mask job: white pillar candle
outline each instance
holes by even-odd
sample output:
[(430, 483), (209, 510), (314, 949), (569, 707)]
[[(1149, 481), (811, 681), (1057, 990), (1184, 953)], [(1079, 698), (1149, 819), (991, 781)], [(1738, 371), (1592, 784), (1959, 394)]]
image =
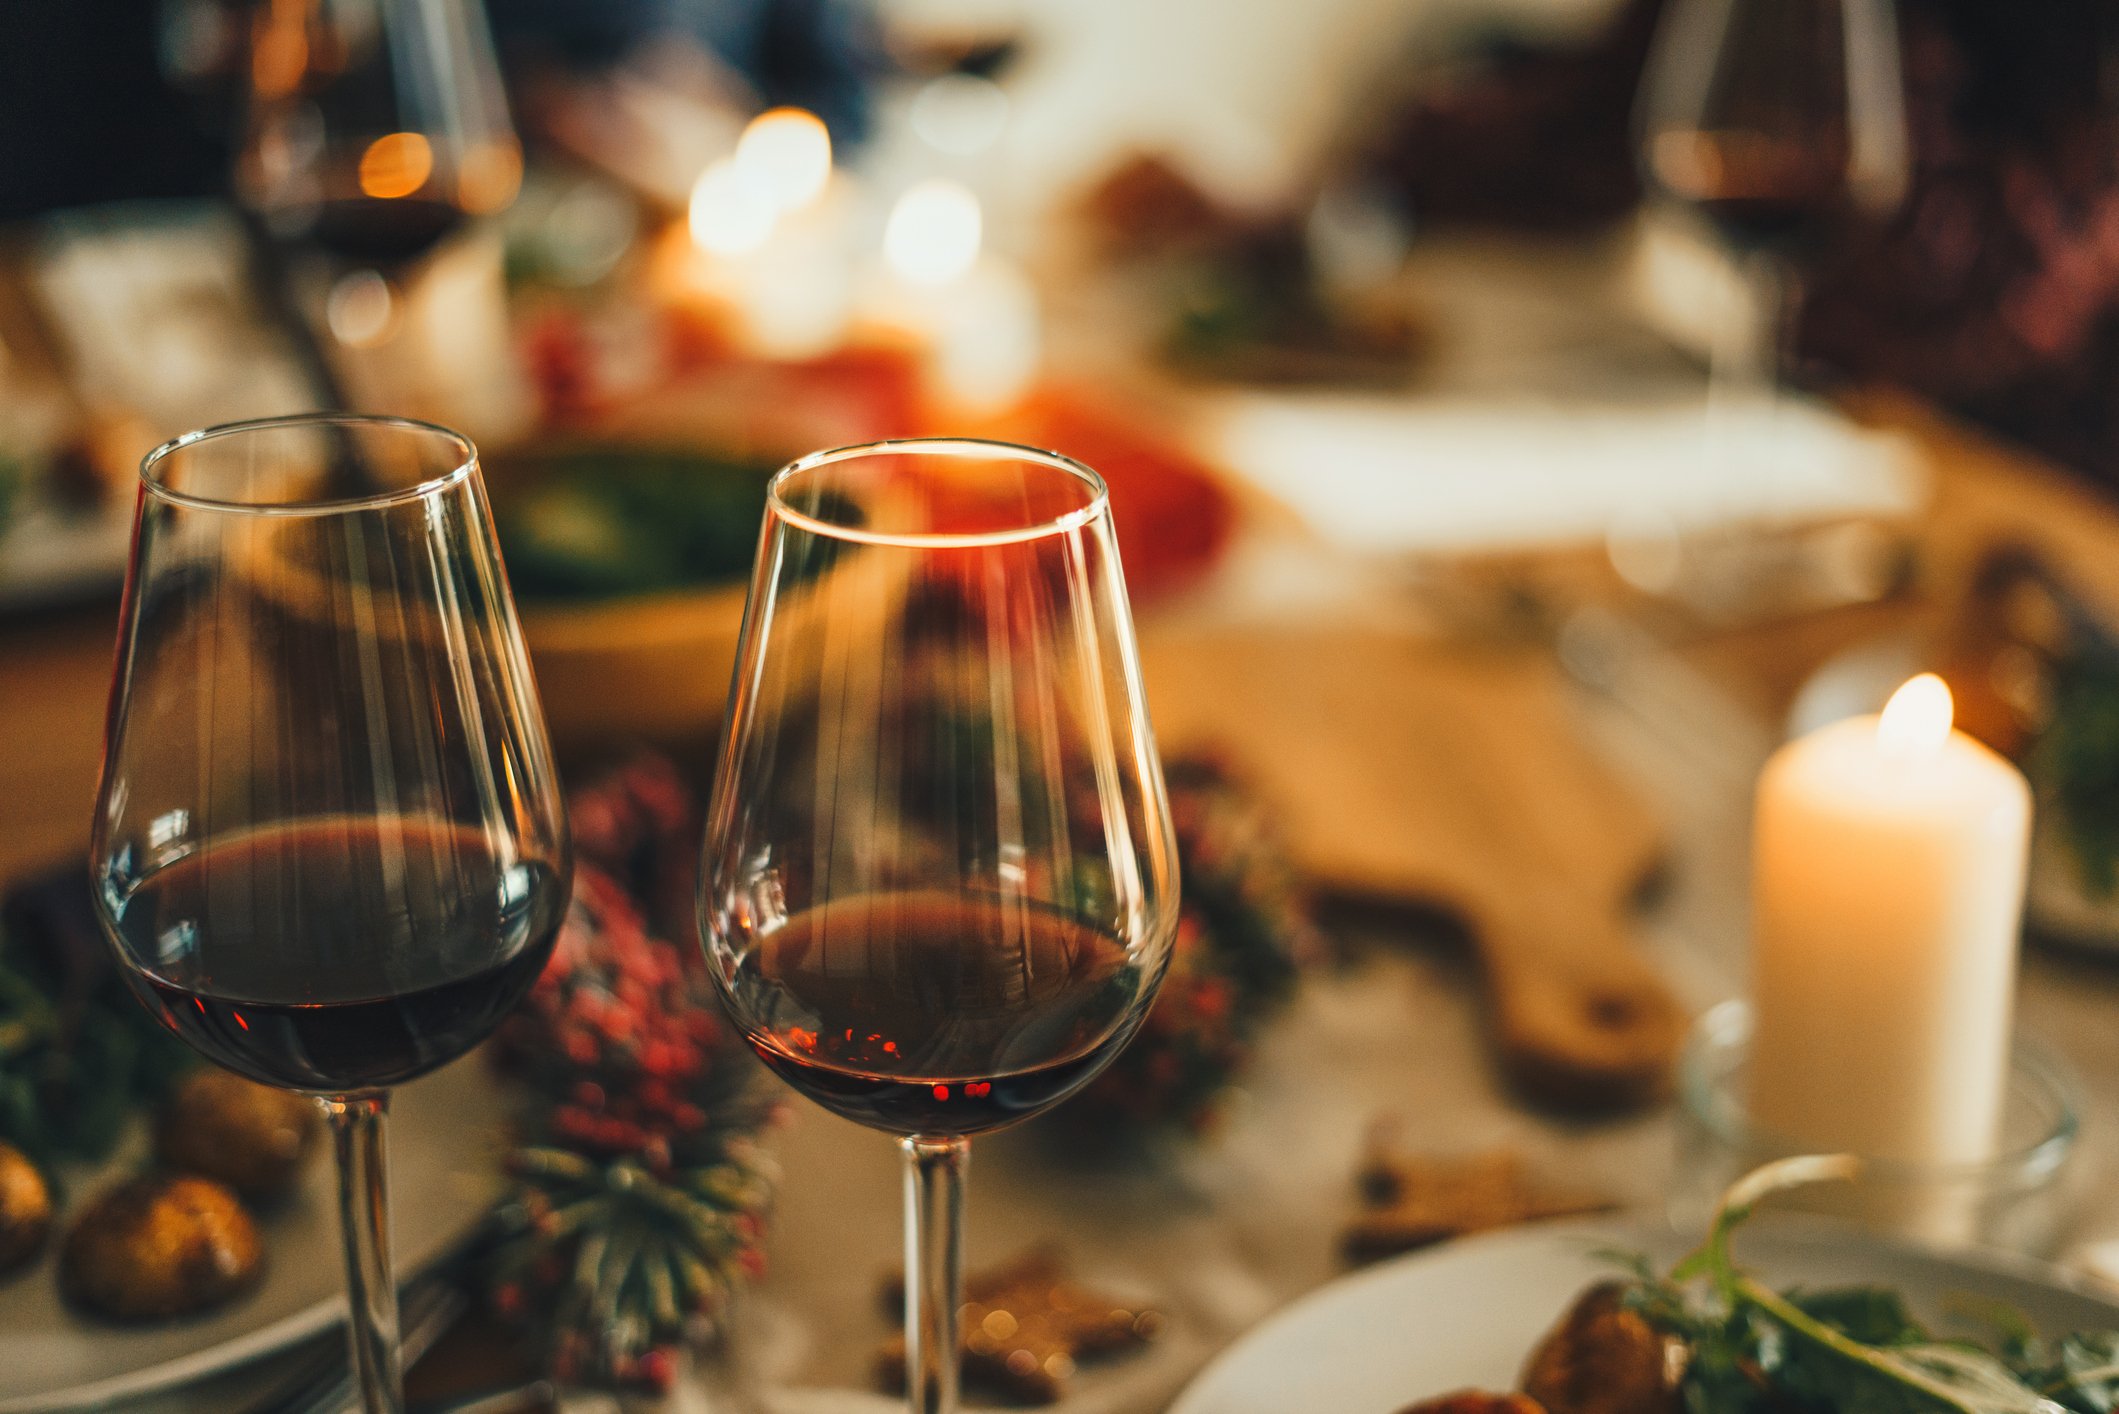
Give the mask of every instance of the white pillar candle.
[[(2031, 816), (2028, 783), (2008, 761), (1951, 727), (1950, 694), (1940, 679), (1925, 674), (1902, 687), (1882, 713), (1836, 723), (1783, 747), (1768, 763), (1758, 785), (1755, 836), (1754, 1035), (1747, 1102), (1754, 1126), (1806, 1146), (1924, 1164), (1970, 1164), (1993, 1156), (2007, 1079), (2015, 970)], [(1962, 1236), (1911, 1214), (1906, 1225), (1939, 1236)]]

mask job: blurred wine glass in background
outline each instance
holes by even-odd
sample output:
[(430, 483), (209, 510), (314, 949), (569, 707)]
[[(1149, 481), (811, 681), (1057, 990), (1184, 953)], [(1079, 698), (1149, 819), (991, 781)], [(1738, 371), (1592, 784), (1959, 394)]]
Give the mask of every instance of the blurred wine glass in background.
[(409, 296), (436, 250), (475, 218), (504, 210), (520, 186), (523, 165), (481, 0), (168, 0), (162, 18), (162, 60), (174, 81), (227, 112), (235, 131), (231, 193), (249, 235), (256, 295), (302, 361), (320, 404), (344, 408), (355, 402), (341, 382), (343, 351), (389, 344), (403, 322)]
[(1778, 383), (1783, 342), (1803, 258), (1850, 218), (1879, 219), (1896, 210), (1908, 186), (1908, 148), (1893, 0), (1672, 0), (1657, 32), (1640, 97), (1641, 162), (1650, 191), (1699, 215), (1722, 239), (1748, 287), (1754, 318), (1724, 321), (1712, 351), (1711, 396), (1722, 406), (1744, 392), (1770, 399)]
[(262, 0), (251, 13), (246, 110), (236, 168), (236, 194), (279, 238), (309, 243), (353, 267), (393, 274), (425, 255), (469, 217), (500, 211), (512, 200), (521, 179), (522, 161), (479, 0)]

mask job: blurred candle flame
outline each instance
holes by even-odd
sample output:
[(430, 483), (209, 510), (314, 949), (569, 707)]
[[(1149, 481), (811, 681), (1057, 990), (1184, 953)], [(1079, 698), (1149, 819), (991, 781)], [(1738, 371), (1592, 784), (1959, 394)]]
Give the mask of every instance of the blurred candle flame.
[(695, 184), (689, 201), (688, 220), (691, 237), (700, 248), (717, 256), (736, 257), (756, 251), (771, 237), (779, 213), (764, 191), (740, 169), (735, 160), (723, 160), (708, 167)]
[(945, 285), (965, 275), (978, 262), (983, 236), (983, 217), (977, 197), (959, 182), (934, 178), (911, 187), (900, 197), (889, 216), (884, 235), (884, 256), (893, 271), (910, 282), (931, 287)]
[(1951, 692), (1943, 679), (1932, 673), (1923, 673), (1907, 681), (1895, 692), (1883, 710), (1877, 728), (1879, 744), (1886, 753), (1895, 756), (1930, 756), (1940, 750), (1951, 734), (1954, 710)]
[(817, 116), (800, 108), (778, 107), (760, 114), (749, 123), (738, 141), (733, 158), (736, 170), (776, 212), (792, 212), (809, 204), (823, 193), (832, 174), (832, 149), (828, 130)]

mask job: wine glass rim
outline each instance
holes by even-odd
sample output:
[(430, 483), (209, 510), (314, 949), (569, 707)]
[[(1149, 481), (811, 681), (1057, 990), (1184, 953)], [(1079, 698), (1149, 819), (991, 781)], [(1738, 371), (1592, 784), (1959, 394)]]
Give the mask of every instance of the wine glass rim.
[[(308, 412), (217, 424), (190, 431), (159, 445), (142, 458), (138, 473), (143, 489), (159, 500), (193, 509), (258, 516), (310, 516), (380, 509), (423, 499), (463, 481), (477, 464), (477, 449), (467, 436), (435, 423), (393, 415), (353, 413)], [(437, 436), (455, 445), (457, 456), (449, 470), (411, 484), (365, 494), (272, 502), (241, 501), (203, 495), (174, 488), (161, 479), (157, 469), (171, 456), (210, 441), (259, 432), (331, 425), (387, 429)]]
[[(813, 452), (787, 464), (768, 482), (768, 500), (774, 515), (811, 533), (864, 544), (905, 548), (967, 548), (1019, 543), (1075, 530), (1108, 512), (1108, 488), (1102, 477), (1086, 464), (1057, 451), (991, 439), (964, 437), (924, 437), (888, 439)], [(997, 530), (973, 532), (885, 532), (831, 522), (791, 506), (781, 492), (788, 481), (822, 467), (867, 457), (928, 455), (1025, 462), (1069, 475), (1087, 489), (1084, 503), (1059, 515)]]

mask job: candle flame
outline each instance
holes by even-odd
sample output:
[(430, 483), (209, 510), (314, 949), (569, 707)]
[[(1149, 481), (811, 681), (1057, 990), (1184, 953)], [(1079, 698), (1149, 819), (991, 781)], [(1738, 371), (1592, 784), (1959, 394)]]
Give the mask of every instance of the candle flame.
[(894, 271), (912, 283), (935, 287), (947, 284), (967, 273), (978, 260), (983, 236), (983, 218), (977, 197), (959, 182), (935, 178), (913, 186), (901, 196), (891, 212), (884, 234), (885, 257)]
[(1953, 719), (1953, 701), (1947, 684), (1934, 673), (1923, 673), (1907, 681), (1895, 692), (1883, 710), (1878, 723), (1878, 740), (1885, 753), (1896, 756), (1924, 756), (1938, 751), (1950, 736)]
[(795, 211), (821, 196), (832, 174), (832, 148), (828, 131), (819, 117), (801, 108), (783, 107), (762, 112), (748, 124), (737, 144), (733, 161), (744, 178), (780, 212)]
[(696, 182), (689, 201), (688, 222), (692, 239), (703, 250), (722, 257), (741, 256), (761, 248), (771, 236), (779, 215), (771, 199), (730, 159), (711, 164)]

